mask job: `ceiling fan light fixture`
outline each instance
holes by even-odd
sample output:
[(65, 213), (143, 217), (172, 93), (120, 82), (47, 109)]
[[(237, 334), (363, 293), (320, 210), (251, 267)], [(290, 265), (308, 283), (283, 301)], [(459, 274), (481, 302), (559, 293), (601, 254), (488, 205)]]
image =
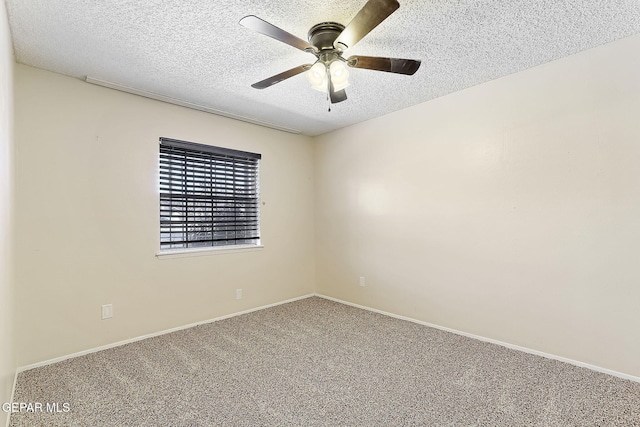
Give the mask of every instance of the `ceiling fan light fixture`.
[(349, 86), (348, 77), (349, 79), (349, 72), (347, 68), (343, 62), (339, 60), (335, 60), (330, 64), (329, 69), (331, 76), (331, 80), (333, 84), (336, 91), (339, 91)]
[(316, 62), (309, 70), (306, 74), (307, 78), (313, 89), (323, 92), (327, 92), (327, 83), (328, 85), (326, 66), (323, 62)]

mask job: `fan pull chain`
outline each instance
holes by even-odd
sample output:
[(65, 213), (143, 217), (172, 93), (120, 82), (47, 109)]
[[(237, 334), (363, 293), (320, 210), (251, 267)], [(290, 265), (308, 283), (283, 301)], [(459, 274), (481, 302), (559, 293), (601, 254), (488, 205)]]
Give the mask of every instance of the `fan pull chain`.
[(331, 88), (331, 77), (330, 72), (328, 67), (326, 68), (327, 78), (327, 99), (329, 102), (328, 112), (331, 112), (331, 102), (330, 98)]

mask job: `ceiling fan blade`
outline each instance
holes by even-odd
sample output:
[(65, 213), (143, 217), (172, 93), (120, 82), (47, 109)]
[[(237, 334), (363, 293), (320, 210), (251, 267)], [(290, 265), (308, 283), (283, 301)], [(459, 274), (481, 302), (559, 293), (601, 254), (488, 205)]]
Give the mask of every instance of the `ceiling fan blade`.
[(312, 50), (314, 53), (317, 49), (307, 42), (253, 15), (249, 15), (241, 19), (239, 23), (243, 26), (287, 44), (304, 51)]
[(400, 7), (398, 0), (369, 0), (346, 27), (334, 42), (334, 47), (344, 49), (352, 47), (396, 10)]
[(283, 72), (251, 85), (253, 88), (260, 89), (264, 89), (303, 72), (311, 68), (312, 64), (305, 64)]
[(333, 104), (345, 101), (348, 98), (344, 89), (337, 91), (334, 90), (334, 86), (332, 82), (330, 82), (330, 100), (332, 104)]
[(374, 57), (364, 56), (352, 56), (347, 59), (347, 65), (354, 68), (361, 68), (407, 75), (412, 75), (417, 71), (421, 64), (421, 60), (417, 60), (394, 58)]

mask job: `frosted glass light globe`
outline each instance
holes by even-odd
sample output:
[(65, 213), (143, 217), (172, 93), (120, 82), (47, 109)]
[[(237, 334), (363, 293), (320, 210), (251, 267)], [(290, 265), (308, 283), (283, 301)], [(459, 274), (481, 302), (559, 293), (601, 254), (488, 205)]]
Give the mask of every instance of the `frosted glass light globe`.
[(327, 76), (326, 65), (320, 62), (316, 62), (308, 71), (306, 74), (307, 78), (311, 85), (313, 89), (323, 92), (327, 92), (327, 83), (328, 85)]
[(331, 80), (333, 84), (335, 92), (341, 90), (349, 86), (348, 78), (349, 76), (349, 72), (345, 64), (341, 61), (336, 60), (331, 63), (329, 68), (331, 76)]

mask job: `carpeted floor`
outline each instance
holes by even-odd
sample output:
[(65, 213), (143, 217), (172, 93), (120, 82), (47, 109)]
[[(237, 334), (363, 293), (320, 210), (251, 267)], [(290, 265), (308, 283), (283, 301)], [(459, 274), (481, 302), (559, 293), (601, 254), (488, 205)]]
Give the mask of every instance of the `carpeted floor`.
[[(13, 413), (10, 426), (456, 426), (640, 426), (640, 384), (374, 313), (315, 297), (145, 340), (21, 373), (18, 378), (14, 402), (42, 402), (44, 411)], [(46, 412), (46, 403), (59, 403), (58, 412)]]

